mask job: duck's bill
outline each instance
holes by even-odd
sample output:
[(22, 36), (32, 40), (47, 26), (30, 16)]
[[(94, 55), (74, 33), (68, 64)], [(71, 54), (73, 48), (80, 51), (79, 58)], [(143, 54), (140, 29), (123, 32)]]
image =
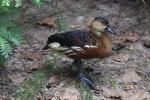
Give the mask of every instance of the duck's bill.
[(105, 31), (113, 34), (117, 34), (116, 33), (112, 27), (108, 26), (105, 28)]

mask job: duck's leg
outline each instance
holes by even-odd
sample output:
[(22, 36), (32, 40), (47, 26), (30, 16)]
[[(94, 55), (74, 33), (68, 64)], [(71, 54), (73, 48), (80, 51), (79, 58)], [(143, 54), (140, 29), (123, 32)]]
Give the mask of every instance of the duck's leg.
[(88, 76), (84, 74), (83, 75), (82, 63), (81, 59), (75, 59), (73, 63), (77, 68), (76, 74), (79, 80), (81, 80), (84, 84), (88, 86), (89, 88), (94, 89), (94, 85), (92, 79)]
[(76, 67), (76, 74), (75, 72), (76, 76), (78, 76), (81, 71), (82, 73), (82, 63), (81, 59), (75, 59), (72, 64)]

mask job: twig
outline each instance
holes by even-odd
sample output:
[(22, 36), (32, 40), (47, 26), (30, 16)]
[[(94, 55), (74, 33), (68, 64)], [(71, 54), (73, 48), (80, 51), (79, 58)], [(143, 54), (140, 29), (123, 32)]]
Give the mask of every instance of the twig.
[(149, 16), (148, 18), (146, 18), (140, 22), (136, 24), (125, 29), (120, 32), (124, 32), (129, 30), (142, 24), (145, 23), (145, 19), (146, 19), (150, 18)]
[(143, 75), (143, 77), (144, 75), (146, 79), (149, 80), (150, 80), (150, 78), (142, 71), (136, 71), (139, 73)]

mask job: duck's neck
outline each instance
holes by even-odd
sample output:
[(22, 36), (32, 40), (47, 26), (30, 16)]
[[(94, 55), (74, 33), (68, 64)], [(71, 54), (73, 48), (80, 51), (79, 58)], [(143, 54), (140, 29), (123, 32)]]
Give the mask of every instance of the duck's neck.
[(104, 48), (109, 51), (112, 50), (112, 41), (111, 36), (110, 36), (106, 33), (102, 33), (100, 34), (102, 35), (98, 36), (95, 34), (92, 35), (94, 36), (97, 43), (96, 44), (98, 47), (103, 48)]

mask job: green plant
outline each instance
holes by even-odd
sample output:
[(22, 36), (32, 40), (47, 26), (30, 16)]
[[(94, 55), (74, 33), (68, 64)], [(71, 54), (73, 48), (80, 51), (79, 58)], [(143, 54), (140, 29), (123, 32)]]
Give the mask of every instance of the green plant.
[(20, 45), (21, 37), (19, 34), (13, 33), (13, 32), (8, 30), (8, 29), (4, 27), (0, 27), (0, 52), (1, 56), (0, 54), (0, 59), (7, 58), (8, 58), (9, 54), (10, 55), (12, 51), (12, 44), (15, 44), (16, 46)]
[[(1, 6), (6, 7), (15, 6), (16, 7), (20, 7), (23, 3), (24, 0), (1, 0), (0, 2)], [(53, 0), (33, 0), (31, 1), (35, 4), (40, 5), (45, 1), (51, 2)]]
[(79, 85), (79, 89), (81, 96), (81, 100), (92, 100), (93, 99), (91, 91), (90, 92), (89, 86), (88, 88), (85, 84), (81, 83)]
[(20, 85), (16, 91), (14, 98), (15, 96), (15, 100), (34, 100), (34, 96), (35, 98), (38, 93), (40, 89), (45, 82), (45, 81), (50, 74), (51, 73), (55, 71), (54, 65), (55, 67), (54, 63), (50, 62), (47, 64), (41, 69), (33, 73), (31, 78), (30, 78), (26, 80)]
[(119, 84), (114, 80), (110, 77), (104, 77), (106, 78), (102, 79), (102, 81), (105, 85), (112, 86), (110, 87), (115, 88), (119, 86)]
[[(3, 65), (5, 61), (9, 56), (12, 52), (13, 48), (13, 45), (17, 45), (16, 46), (20, 45), (20, 43), (22, 39), (20, 34), (18, 33), (21, 33), (21, 28), (19, 27), (18, 26), (16, 21), (19, 19), (20, 15), (21, 14), (17, 12), (20, 12), (18, 8), (23, 5), (24, 1), (25, 0), (0, 0), (0, 65)], [(45, 0), (32, 0), (33, 3), (37, 5), (41, 5), (44, 1)], [(50, 1), (52, 0), (48, 0), (46, 1)]]

